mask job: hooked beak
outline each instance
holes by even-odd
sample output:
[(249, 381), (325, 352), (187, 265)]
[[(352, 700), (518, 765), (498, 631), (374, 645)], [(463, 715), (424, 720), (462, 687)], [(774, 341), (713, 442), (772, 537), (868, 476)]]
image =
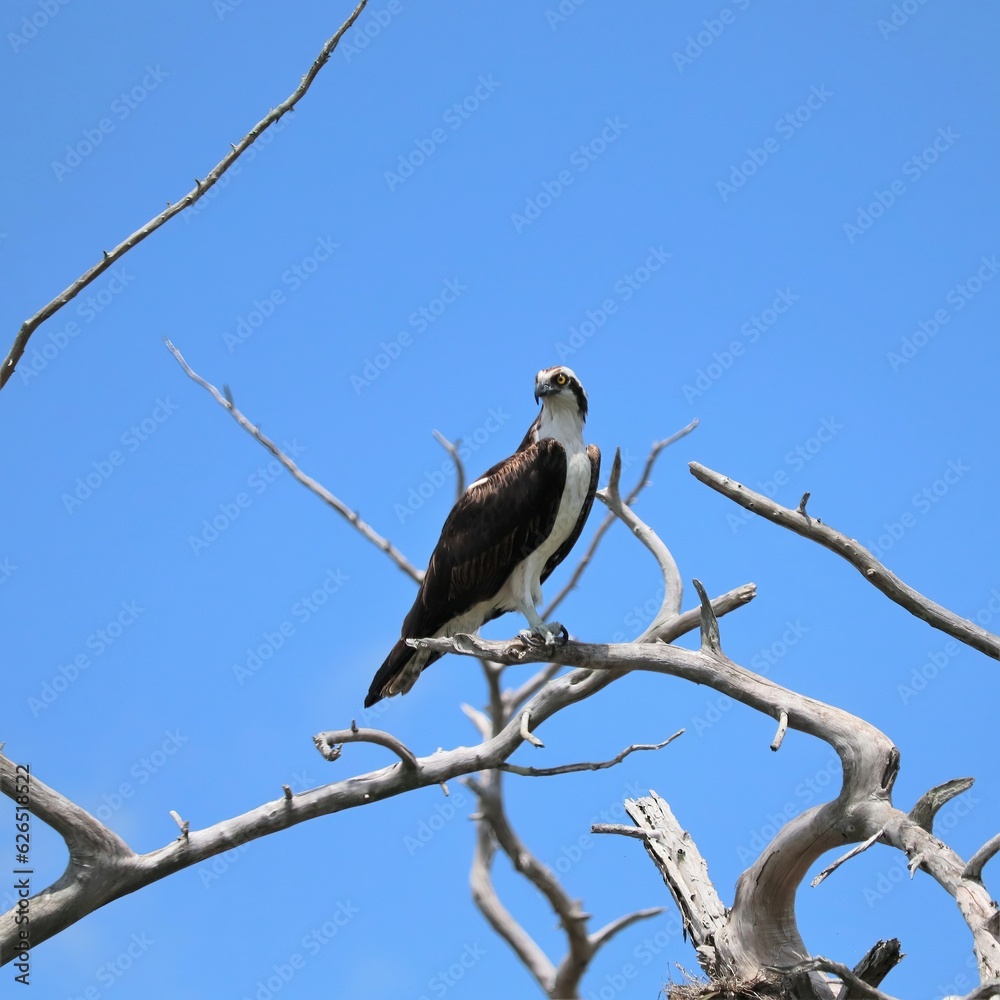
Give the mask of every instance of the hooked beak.
[(556, 394), (561, 390), (557, 387), (548, 383), (538, 383), (536, 386), (534, 396), (536, 404), (538, 403), (541, 397)]

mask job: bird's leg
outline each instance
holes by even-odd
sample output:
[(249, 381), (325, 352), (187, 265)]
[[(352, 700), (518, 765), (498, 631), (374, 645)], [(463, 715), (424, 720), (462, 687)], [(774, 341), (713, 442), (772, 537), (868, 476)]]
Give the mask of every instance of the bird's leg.
[(528, 645), (563, 645), (568, 639), (568, 632), (564, 625), (556, 621), (545, 623), (538, 614), (536, 609), (529, 604), (523, 610), (531, 629), (520, 630), (518, 636)]

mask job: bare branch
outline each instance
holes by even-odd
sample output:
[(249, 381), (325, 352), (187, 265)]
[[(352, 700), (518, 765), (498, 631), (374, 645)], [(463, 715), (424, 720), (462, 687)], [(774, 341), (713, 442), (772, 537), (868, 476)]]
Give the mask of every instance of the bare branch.
[(495, 932), (505, 940), (545, 993), (549, 996), (554, 984), (556, 975), (555, 966), (544, 952), (502, 904), (496, 892), (491, 875), (492, 862), (496, 851), (496, 842), (489, 825), (481, 820), (477, 823), (476, 845), (470, 875), (470, 883), (473, 900)]
[(597, 492), (596, 496), (606, 504), (611, 512), (623, 521), (632, 532), (655, 557), (660, 567), (664, 583), (664, 595), (661, 607), (652, 624), (643, 635), (652, 634), (667, 621), (679, 614), (683, 587), (681, 577), (675, 560), (667, 547), (651, 528), (635, 515), (621, 498), (619, 487), (621, 464), (620, 451), (616, 451), (608, 485), (605, 489)]
[(699, 426), (700, 420), (696, 417), (687, 425), (666, 438), (654, 443), (649, 454), (639, 481), (625, 499), (627, 505), (633, 504), (640, 494), (649, 484), (651, 474), (656, 461), (662, 451), (694, 431)]
[(7, 796), (16, 801), (20, 796), (28, 800), (22, 804), (60, 835), (65, 841), (71, 857), (70, 867), (76, 865), (85, 868), (98, 860), (125, 861), (134, 856), (132, 850), (118, 835), (73, 802), (39, 780), (26, 765), (18, 765), (0, 751), (0, 790)]
[[(556, 609), (578, 584), (583, 574), (588, 567), (604, 536), (614, 522), (615, 515), (609, 512), (597, 529), (588, 547), (575, 568), (568, 581), (552, 600), (542, 613), (542, 618), (549, 619)], [(679, 431), (660, 441), (654, 443), (647, 458), (640, 480), (625, 498), (625, 505), (631, 505), (649, 483), (649, 478), (658, 456), (664, 449), (692, 432), (700, 423), (696, 418)]]
[(22, 324), (4, 361), (0, 366), (0, 390), (6, 384), (24, 353), (29, 339), (38, 327), (68, 303), (105, 271), (111, 267), (128, 252), (172, 218), (198, 201), (266, 130), (294, 107), (308, 90), (319, 72), (327, 62), (345, 32), (351, 27), (366, 5), (367, 0), (362, 0), (336, 32), (325, 44), (298, 86), (289, 97), (272, 109), (244, 136), (202, 180), (196, 180), (194, 188), (181, 198), (130, 235), (110, 251), (105, 251), (101, 258), (62, 292)]
[(654, 831), (650, 831), (645, 829), (625, 826), (624, 824), (602, 823), (596, 823), (591, 825), (591, 833), (605, 835), (620, 835), (630, 837), (635, 839), (644, 840), (653, 835)]
[(788, 726), (788, 715), (786, 711), (782, 709), (779, 715), (779, 724), (774, 739), (770, 745), (770, 749), (775, 752), (779, 750), (783, 742)]
[(879, 829), (875, 833), (843, 855), (821, 871), (811, 882), (811, 887), (816, 887), (838, 868), (852, 858), (860, 854), (875, 844), (884, 833), (884, 829)]
[(862, 1000), (894, 1000), (896, 999), (860, 979), (852, 970), (842, 963), (836, 962), (821, 956), (817, 956), (806, 961), (801, 962), (791, 967), (771, 967), (773, 971), (779, 972), (786, 976), (791, 976), (814, 972), (828, 972), (834, 974), (845, 984), (851, 988), (851, 995)]
[(633, 744), (622, 751), (612, 759), (601, 762), (583, 762), (542, 769), (507, 763), (501, 765), (500, 770), (523, 776), (538, 777), (552, 776), (585, 771), (594, 771), (609, 768), (618, 764), (635, 751), (653, 751), (662, 749), (685, 732), (682, 728), (664, 741), (654, 745), (644, 744)]
[(438, 442), (451, 456), (456, 468), (456, 501), (461, 498), (465, 491), (465, 482), (466, 478), (465, 474), (464, 463), (458, 451), (458, 445), (462, 442), (459, 440), (453, 443), (436, 430), (432, 430), (432, 434)]
[[(117, 836), (84, 811), (31, 775), (31, 807), (36, 816), (60, 832), (70, 850), (70, 864), (57, 882), (30, 898), (33, 947), (44, 941), (105, 904), (226, 851), (322, 815), (328, 815), (392, 797), (416, 788), (442, 784), (456, 777), (496, 768), (523, 744), (517, 720), (512, 720), (494, 737), (474, 747), (460, 747), (415, 760), (415, 766), (391, 766), (269, 802), (246, 813), (202, 830), (195, 830), (149, 854), (137, 855)], [(564, 708), (579, 701), (601, 685), (571, 689), (561, 683), (537, 696), (531, 704), (532, 717), (540, 722)], [(13, 909), (0, 917), (0, 965), (16, 954), (17, 929)], [(0, 791), (12, 798), (17, 799), (16, 763), (0, 754)], [(354, 729), (324, 734), (320, 739), (349, 742), (368, 738), (372, 731)], [(389, 746), (405, 760), (406, 747)]]
[(899, 752), (885, 735), (862, 719), (794, 692), (735, 664), (725, 656), (658, 643), (595, 645), (573, 642), (554, 647), (526, 647), (521, 641), (493, 642), (470, 636), (420, 640), (429, 649), (489, 657), (503, 663), (536, 662), (543, 658), (581, 668), (553, 679), (530, 705), (535, 727), (542, 721), (536, 701), (561, 690), (590, 695), (631, 669), (664, 673), (705, 685), (770, 716), (779, 704), (788, 712), (788, 727), (826, 740), (839, 754), (844, 770), (844, 783), (838, 798), (807, 810), (783, 826), (759, 859), (739, 879), (732, 911), (715, 948), (730, 970), (749, 977), (798, 953), (802, 961), (809, 957), (794, 920), (794, 895), (812, 863), (828, 851), (870, 836), (884, 827), (884, 841), (918, 862), (955, 900), (971, 932), (983, 981), (1000, 975), (1000, 924), (997, 907), (981, 885), (960, 877), (966, 864), (951, 850), (891, 805), (891, 790), (898, 770)]
[[(658, 629), (647, 636), (645, 641), (656, 641), (664, 643), (671, 643), (682, 635), (700, 626), (701, 620), (701, 608), (697, 607), (683, 613), (665, 623)], [(756, 584), (746, 583), (711, 600), (711, 609), (717, 619), (745, 605), (756, 597)]]
[(595, 952), (620, 932), (637, 922), (657, 916), (665, 911), (661, 906), (639, 910), (622, 916), (610, 922), (602, 928), (590, 935), (590, 943)]
[(997, 834), (983, 845), (973, 856), (969, 861), (962, 874), (963, 879), (970, 879), (978, 882), (982, 881), (982, 871), (986, 863), (1000, 852), (1000, 834)]
[(965, 777), (948, 781), (931, 789), (922, 796), (914, 806), (909, 815), (911, 819), (929, 833), (933, 833), (933, 824), (935, 816), (942, 806), (953, 798), (972, 787), (975, 779), (971, 777)]
[(285, 467), (294, 478), (316, 495), (352, 524), (362, 535), (383, 552), (404, 572), (418, 584), (423, 578), (423, 572), (418, 569), (393, 545), (362, 520), (358, 514), (330, 492), (316, 480), (300, 470), (294, 461), (287, 455), (236, 407), (228, 387), (225, 395), (191, 369), (181, 353), (168, 339), (165, 344), (188, 376), (195, 382), (211, 394), (216, 401), (227, 410), (240, 427), (253, 437)]
[(900, 580), (859, 543), (826, 524), (785, 507), (737, 482), (693, 461), (689, 469), (697, 479), (750, 511), (820, 544), (846, 559), (874, 586), (910, 613), (949, 635), (995, 659), (1000, 659), (1000, 637), (961, 617), (932, 601)]
[(356, 727), (353, 723), (351, 729), (329, 731), (317, 734), (313, 739), (317, 749), (326, 760), (335, 761), (340, 757), (342, 745), (346, 743), (361, 742), (371, 743), (383, 746), (391, 750), (399, 756), (404, 766), (410, 768), (417, 768), (418, 762), (414, 753), (392, 734), (380, 730)]

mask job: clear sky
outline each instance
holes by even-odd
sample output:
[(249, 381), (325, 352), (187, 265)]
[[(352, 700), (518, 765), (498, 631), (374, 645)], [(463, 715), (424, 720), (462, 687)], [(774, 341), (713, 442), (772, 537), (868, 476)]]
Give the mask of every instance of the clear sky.
[[(170, 809), (203, 828), (278, 796), (387, 764), (383, 749), (353, 746), (332, 766), (314, 752), (311, 735), (361, 717), (362, 699), (415, 593), (411, 581), (286, 474), (176, 365), (164, 336), (323, 482), (422, 566), (453, 500), (454, 476), (431, 430), (467, 442), (471, 476), (513, 451), (534, 415), (535, 371), (561, 361), (576, 369), (592, 400), (587, 439), (628, 456), (630, 486), (651, 443), (700, 417), (699, 430), (664, 453), (638, 510), (713, 594), (755, 580), (760, 596), (722, 624), (729, 655), (786, 685), (870, 719), (902, 752), (895, 802), (906, 810), (933, 784), (974, 774), (975, 789), (944, 809), (938, 831), (966, 858), (1000, 827), (997, 664), (939, 634), (888, 601), (830, 552), (748, 516), (691, 478), (685, 463), (696, 459), (794, 506), (807, 489), (812, 513), (879, 550), (890, 569), (934, 599), (995, 629), (1000, 609), (997, 443), (1000, 280), (997, 7), (984, 1), (611, 3), (601, 0), (501, 4), (375, 0), (302, 102), (195, 210), (174, 219), (41, 328), (0, 400), (4, 447), (0, 589), (6, 686), (0, 716), (7, 752), (146, 852), (177, 836)], [(33, 997), (253, 998), (297, 954), (302, 964), (280, 996), (504, 998), (535, 995), (533, 983), (469, 900), (472, 795), (456, 782), (447, 801), (436, 788), (300, 826), (113, 903), (36, 949)], [(263, 114), (290, 93), (351, 5), (315, 2), (10, 0), (3, 8), (0, 70), (5, 98), (0, 259), (4, 352), (22, 322), (130, 232), (188, 191)], [(631, 965), (625, 996), (654, 998), (676, 963), (696, 967), (659, 876), (636, 841), (586, 838), (592, 819), (621, 816), (622, 797), (656, 788), (699, 843), (723, 900), (778, 821), (836, 793), (839, 775), (830, 747), (795, 732), (772, 754), (773, 721), (673, 678), (634, 676), (554, 719), (517, 759), (541, 766), (602, 757), (687, 727), (683, 739), (602, 773), (508, 782), (511, 821), (600, 925), (630, 909), (665, 904), (667, 915), (623, 933), (597, 960), (583, 994), (603, 998)], [(798, 898), (801, 930), (812, 951), (852, 963), (880, 937), (899, 936), (908, 957), (884, 988), (909, 999), (968, 990), (971, 939), (952, 901), (922, 872), (910, 882), (901, 855), (877, 846)], [(561, 617), (578, 638), (599, 642), (635, 636), (658, 603), (658, 571), (647, 554), (617, 525)], [(477, 739), (459, 705), (485, 700), (476, 663), (447, 657), (378, 719), (422, 755)], [(505, 902), (557, 960), (563, 947), (548, 908), (500, 862), (496, 880)], [(66, 861), (61, 841), (35, 821), (36, 885), (55, 880)], [(523, 627), (512, 615), (490, 627), (500, 637)], [(13, 831), (12, 804), (0, 807), (0, 830)]]

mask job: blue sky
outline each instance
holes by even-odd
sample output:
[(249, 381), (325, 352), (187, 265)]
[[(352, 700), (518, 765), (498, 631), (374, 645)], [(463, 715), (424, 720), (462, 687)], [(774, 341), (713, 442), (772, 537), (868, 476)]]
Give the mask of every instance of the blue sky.
[[(861, 715), (886, 731), (903, 754), (895, 801), (906, 809), (930, 786), (969, 773), (977, 785), (943, 811), (938, 831), (966, 858), (998, 829), (1000, 769), (994, 747), (998, 667), (892, 605), (831, 553), (752, 518), (696, 482), (685, 465), (695, 459), (793, 506), (807, 489), (812, 513), (879, 550), (888, 567), (932, 598), (995, 629), (1000, 607), (997, 446), (998, 269), (996, 6), (982, 2), (702, 3), (698, 4), (374, 2), (301, 103), (195, 210), (172, 220), (38, 330), (0, 402), (6, 450), (0, 550), (7, 692), (0, 718), (8, 752), (145, 852), (175, 837), (171, 808), (202, 828), (276, 797), (283, 783), (307, 788), (383, 765), (380, 748), (353, 746), (332, 766), (315, 754), (311, 734), (350, 723), (414, 595), (411, 581), (290, 477), (181, 371), (161, 342), (168, 336), (207, 380), (232, 387), (238, 406), (419, 565), (427, 559), (453, 498), (454, 476), (431, 430), (467, 443), (471, 476), (513, 451), (534, 415), (533, 373), (560, 361), (575, 368), (591, 396), (588, 436), (610, 457), (621, 446), (631, 484), (651, 443), (699, 417), (698, 431), (665, 452), (638, 510), (713, 594), (755, 580), (758, 599), (722, 623), (729, 655), (786, 685)], [(250, 997), (300, 955), (280, 996), (504, 998), (535, 995), (528, 976), (477, 913), (468, 894), (472, 796), (457, 783), (303, 825), (115, 902), (37, 948), (32, 973), (38, 997)], [(182, 0), (168, 5), (11, 0), (4, 8), (0, 68), (6, 95), (0, 238), (5, 349), (20, 324), (116, 243), (191, 188), (262, 115), (291, 92), (349, 5)], [(596, 774), (508, 782), (509, 813), (521, 835), (601, 924), (632, 908), (664, 904), (668, 913), (619, 937), (594, 964), (583, 995), (613, 995), (626, 965), (636, 971), (622, 995), (654, 997), (677, 963), (696, 968), (659, 877), (635, 841), (585, 838), (594, 819), (621, 818), (621, 798), (656, 788), (698, 841), (723, 899), (778, 821), (835, 793), (839, 776), (829, 747), (794, 732), (771, 754), (772, 720), (669, 677), (633, 676), (544, 726), (545, 750), (518, 755), (538, 766), (605, 757), (688, 728), (671, 747)], [(951, 900), (923, 873), (909, 881), (902, 856), (877, 846), (799, 897), (800, 928), (812, 951), (853, 963), (878, 937), (900, 936), (907, 959), (884, 985), (897, 996), (930, 998), (971, 988), (970, 938)], [(560, 617), (583, 640), (632, 638), (658, 603), (658, 572), (647, 554), (617, 525)], [(378, 719), (421, 755), (476, 739), (458, 705), (485, 700), (476, 664), (446, 658)], [(500, 863), (496, 880), (505, 902), (557, 960), (562, 946), (545, 905)], [(61, 840), (35, 822), (38, 887), (56, 879), (66, 860)], [(521, 627), (511, 616), (490, 626), (497, 637)]]

